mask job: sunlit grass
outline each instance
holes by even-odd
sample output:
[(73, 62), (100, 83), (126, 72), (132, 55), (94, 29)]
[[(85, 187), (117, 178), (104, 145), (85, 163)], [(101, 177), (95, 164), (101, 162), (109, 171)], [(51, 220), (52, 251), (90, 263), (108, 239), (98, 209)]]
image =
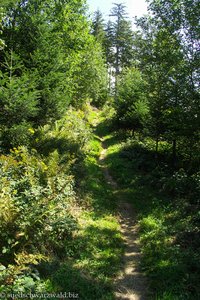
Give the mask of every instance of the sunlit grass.
[[(105, 142), (108, 147), (107, 152), (106, 163), (109, 168), (112, 175), (118, 183), (118, 197), (132, 203), (137, 213), (137, 217), (140, 227), (140, 240), (143, 254), (142, 267), (149, 279), (152, 295), (151, 300), (197, 300), (199, 295), (198, 266), (199, 256), (189, 244), (187, 247), (178, 243), (178, 238), (186, 231), (190, 231), (192, 219), (185, 211), (187, 205), (183, 199), (176, 199), (166, 191), (161, 191), (157, 188), (156, 179), (158, 175), (157, 171), (162, 170), (161, 176), (169, 176), (169, 170), (159, 168), (155, 158), (155, 142), (149, 139), (141, 142), (137, 139), (123, 137), (120, 133), (113, 132), (107, 136), (105, 133)], [(165, 142), (159, 142), (159, 154), (162, 161), (167, 161), (168, 157), (164, 157), (166, 151), (169, 151), (169, 145)]]
[(52, 279), (53, 289), (60, 291), (70, 290), (70, 287), (79, 294), (79, 299), (109, 300), (114, 299), (114, 294), (112, 288), (113, 281), (121, 266), (121, 260), (123, 252), (123, 240), (120, 232), (120, 228), (116, 212), (116, 202), (115, 195), (110, 187), (105, 180), (103, 172), (98, 160), (102, 148), (101, 141), (95, 136), (88, 144), (83, 168), (85, 172), (81, 182), (80, 191), (82, 209), (78, 217), (78, 222), (79, 228), (74, 236), (73, 240), (69, 242), (66, 246), (69, 250), (69, 254), (70, 260), (68, 260), (59, 267)]

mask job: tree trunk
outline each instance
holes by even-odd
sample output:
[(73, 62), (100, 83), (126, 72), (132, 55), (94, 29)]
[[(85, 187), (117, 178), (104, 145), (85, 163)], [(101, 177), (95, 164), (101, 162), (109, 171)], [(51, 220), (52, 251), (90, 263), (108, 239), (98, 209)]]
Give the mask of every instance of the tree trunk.
[(157, 137), (156, 137), (156, 158), (158, 154), (159, 138)]
[(176, 165), (177, 151), (177, 142), (175, 138), (172, 143), (172, 153), (173, 165), (175, 166)]

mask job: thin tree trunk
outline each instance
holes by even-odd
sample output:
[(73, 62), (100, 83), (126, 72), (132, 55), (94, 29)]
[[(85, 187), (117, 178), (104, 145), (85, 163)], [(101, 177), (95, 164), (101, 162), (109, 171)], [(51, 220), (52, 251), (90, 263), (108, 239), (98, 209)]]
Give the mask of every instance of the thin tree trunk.
[(172, 153), (173, 165), (175, 166), (176, 165), (177, 151), (177, 142), (175, 138), (172, 143)]
[(158, 158), (158, 152), (159, 142), (159, 138), (160, 137), (156, 136), (156, 143), (155, 156), (156, 161)]

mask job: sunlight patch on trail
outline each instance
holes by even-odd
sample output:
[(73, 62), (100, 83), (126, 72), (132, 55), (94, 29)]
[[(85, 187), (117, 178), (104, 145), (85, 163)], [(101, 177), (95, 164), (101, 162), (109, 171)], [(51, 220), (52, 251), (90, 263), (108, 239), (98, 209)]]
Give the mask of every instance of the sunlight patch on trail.
[(147, 281), (144, 275), (141, 271), (139, 266), (140, 266), (141, 255), (139, 242), (138, 239), (138, 227), (136, 223), (135, 213), (131, 204), (123, 200), (123, 196), (120, 192), (117, 182), (112, 178), (106, 165), (105, 164), (105, 159), (107, 150), (104, 143), (104, 139), (101, 139), (103, 149), (100, 155), (99, 162), (103, 169), (104, 175), (107, 181), (111, 186), (118, 202), (119, 212), (119, 221), (121, 228), (121, 230), (125, 245), (125, 250), (123, 258), (123, 268), (118, 276), (115, 280), (114, 284), (115, 294), (116, 299), (133, 300), (146, 300), (147, 294)]

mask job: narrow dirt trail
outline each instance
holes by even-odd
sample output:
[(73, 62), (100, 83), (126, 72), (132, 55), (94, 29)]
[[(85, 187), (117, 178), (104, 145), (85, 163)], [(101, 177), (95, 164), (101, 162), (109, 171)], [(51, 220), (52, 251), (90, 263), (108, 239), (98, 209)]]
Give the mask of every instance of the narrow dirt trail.
[(131, 204), (126, 201), (123, 201), (118, 193), (118, 186), (117, 184), (109, 173), (109, 171), (104, 162), (106, 155), (106, 149), (102, 141), (103, 149), (100, 156), (99, 160), (103, 170), (105, 177), (107, 181), (111, 186), (115, 194), (118, 199), (119, 213), (119, 223), (120, 221), (122, 235), (125, 243), (125, 251), (122, 264), (123, 264), (123, 268), (118, 276), (115, 281), (114, 286), (116, 299), (129, 300), (147, 300), (147, 281), (145, 277), (141, 271), (139, 267), (141, 256), (139, 243), (138, 238), (138, 227), (136, 223), (135, 213)]

